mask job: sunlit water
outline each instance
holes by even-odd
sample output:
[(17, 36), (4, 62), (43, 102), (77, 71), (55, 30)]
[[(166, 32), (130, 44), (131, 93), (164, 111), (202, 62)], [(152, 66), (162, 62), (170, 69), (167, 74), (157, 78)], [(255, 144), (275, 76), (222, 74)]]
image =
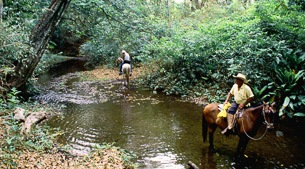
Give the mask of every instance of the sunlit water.
[[(53, 118), (47, 123), (52, 127), (60, 127), (65, 133), (59, 138), (59, 142), (63, 144), (69, 144), (75, 154), (85, 154), (89, 152), (95, 144), (111, 143), (137, 155), (135, 159), (140, 168), (158, 168), (162, 169), (169, 168), (173, 169), (186, 168), (188, 161), (191, 161), (201, 168), (236, 168), (232, 160), (233, 155), (237, 144), (238, 138), (235, 136), (226, 137), (220, 134), (219, 128), (215, 135), (215, 145), (218, 153), (212, 154), (208, 153), (208, 143), (203, 144), (201, 130), (202, 107), (195, 104), (181, 101), (177, 97), (166, 96), (162, 94), (155, 94), (147, 89), (134, 86), (130, 89), (126, 89), (121, 82), (104, 83), (98, 82), (78, 82), (78, 78), (73, 73), (65, 77), (54, 78), (46, 83), (45, 79), (41, 81), (42, 85), (57, 83), (61, 79), (69, 79), (59, 87), (47, 87), (49, 90), (38, 98), (48, 102), (63, 105), (63, 116)], [(305, 168), (305, 148), (304, 143), (298, 138), (284, 133), (284, 137), (280, 137), (276, 136), (276, 130), (268, 132), (262, 140), (256, 141), (251, 140), (247, 148), (246, 153), (245, 160), (242, 168)], [(258, 136), (263, 133), (264, 125), (261, 132)]]

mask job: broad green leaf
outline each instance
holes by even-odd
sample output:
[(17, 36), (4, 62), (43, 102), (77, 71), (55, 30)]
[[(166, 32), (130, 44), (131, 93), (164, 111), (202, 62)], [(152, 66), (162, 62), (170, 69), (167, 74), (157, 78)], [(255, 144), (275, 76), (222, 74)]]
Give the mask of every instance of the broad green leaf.
[(284, 107), (281, 107), (279, 111), (279, 116), (283, 116), (285, 114)]
[(294, 114), (292, 113), (287, 113), (288, 117), (293, 118)]
[(291, 103), (290, 101), (289, 106), (292, 110), (294, 110), (294, 106), (292, 102)]
[(305, 113), (299, 112), (297, 113), (295, 113), (294, 116), (301, 117), (305, 117)]
[(292, 95), (288, 98), (290, 98), (294, 100), (296, 99), (296, 95)]
[(286, 97), (283, 104), (284, 108), (286, 108), (290, 102), (290, 98), (288, 97)]

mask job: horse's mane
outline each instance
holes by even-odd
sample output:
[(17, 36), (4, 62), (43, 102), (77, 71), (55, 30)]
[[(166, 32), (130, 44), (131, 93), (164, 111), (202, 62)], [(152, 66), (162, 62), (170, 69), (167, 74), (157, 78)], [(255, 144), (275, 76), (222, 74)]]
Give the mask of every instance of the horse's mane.
[(262, 109), (262, 108), (264, 105), (265, 104), (261, 104), (254, 107), (255, 111), (257, 109)]
[(249, 108), (252, 108), (252, 110), (257, 111), (255, 110), (260, 109), (265, 105), (262, 103), (257, 103), (253, 105)]
[(255, 105), (255, 107), (253, 107), (253, 106), (246, 109), (245, 108), (245, 112), (253, 114), (256, 114), (261, 112), (263, 108), (264, 104), (263, 103), (261, 104)]

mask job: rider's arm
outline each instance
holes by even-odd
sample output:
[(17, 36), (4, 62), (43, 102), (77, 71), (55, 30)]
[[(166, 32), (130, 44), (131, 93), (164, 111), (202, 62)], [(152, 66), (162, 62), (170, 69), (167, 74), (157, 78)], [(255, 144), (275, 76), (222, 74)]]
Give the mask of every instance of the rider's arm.
[(254, 95), (253, 97), (249, 97), (244, 103), (242, 103), (239, 105), (239, 109), (241, 109), (246, 105), (251, 102), (254, 98)]
[(229, 92), (226, 99), (224, 103), (224, 105), (227, 104), (232, 95), (230, 92)]
[(246, 92), (245, 90), (246, 94), (247, 97), (248, 95), (248, 97), (245, 102), (240, 104), (239, 107), (239, 109), (245, 108), (243, 107), (247, 105), (254, 99), (254, 95), (250, 87), (246, 85), (245, 88)]

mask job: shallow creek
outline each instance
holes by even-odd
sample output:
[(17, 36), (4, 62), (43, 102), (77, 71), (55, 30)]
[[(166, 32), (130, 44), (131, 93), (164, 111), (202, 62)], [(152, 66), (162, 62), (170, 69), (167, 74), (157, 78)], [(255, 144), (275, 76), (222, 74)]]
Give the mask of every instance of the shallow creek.
[[(178, 98), (155, 93), (145, 88), (133, 85), (131, 89), (126, 89), (119, 80), (106, 82), (94, 81), (79, 81), (79, 76), (75, 72), (78, 68), (74, 68), (72, 63), (63, 65), (66, 69), (55, 68), (57, 73), (48, 72), (38, 80), (45, 92), (36, 98), (46, 102), (62, 106), (63, 116), (55, 117), (48, 121), (48, 125), (55, 128), (59, 127), (65, 133), (59, 137), (60, 144), (69, 144), (72, 148), (74, 154), (84, 154), (89, 152), (95, 144), (111, 143), (128, 151), (133, 152), (136, 156), (135, 160), (139, 164), (139, 168), (157, 168), (161, 169), (170, 168), (177, 169), (182, 168), (186, 168), (186, 164), (191, 161), (201, 168), (236, 168), (232, 159), (239, 138), (235, 136), (226, 137), (221, 134), (219, 128), (216, 132), (215, 137), (215, 145), (218, 153), (212, 154), (208, 152), (208, 143), (203, 143), (201, 131), (202, 106), (194, 103), (184, 102)], [(258, 141), (251, 140), (247, 148), (246, 153), (245, 160), (242, 168), (305, 168), (305, 144), (300, 138), (289, 134), (288, 130), (279, 131), (275, 130), (268, 132), (264, 138)], [(258, 137), (264, 132), (264, 125)]]

